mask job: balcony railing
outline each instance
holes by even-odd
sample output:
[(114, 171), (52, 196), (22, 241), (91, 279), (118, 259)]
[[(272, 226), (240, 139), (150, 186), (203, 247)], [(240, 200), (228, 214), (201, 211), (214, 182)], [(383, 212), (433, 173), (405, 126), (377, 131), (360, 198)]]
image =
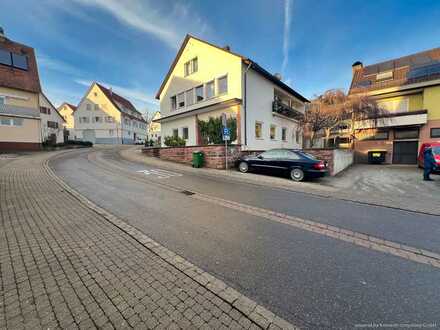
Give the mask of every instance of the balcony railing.
[(300, 119), (304, 117), (303, 113), (298, 110), (291, 107), (285, 104), (279, 100), (274, 100), (272, 109), (273, 113), (276, 113), (292, 119)]

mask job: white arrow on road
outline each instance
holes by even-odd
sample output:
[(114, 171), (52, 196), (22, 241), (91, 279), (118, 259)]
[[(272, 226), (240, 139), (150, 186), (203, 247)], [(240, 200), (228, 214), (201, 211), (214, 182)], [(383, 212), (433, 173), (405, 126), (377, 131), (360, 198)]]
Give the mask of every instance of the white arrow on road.
[(164, 179), (172, 177), (181, 176), (183, 175), (181, 174), (165, 170), (159, 169), (147, 169), (145, 170), (140, 170), (136, 172), (141, 173), (142, 173), (145, 175), (149, 175), (151, 174), (157, 176), (158, 179)]

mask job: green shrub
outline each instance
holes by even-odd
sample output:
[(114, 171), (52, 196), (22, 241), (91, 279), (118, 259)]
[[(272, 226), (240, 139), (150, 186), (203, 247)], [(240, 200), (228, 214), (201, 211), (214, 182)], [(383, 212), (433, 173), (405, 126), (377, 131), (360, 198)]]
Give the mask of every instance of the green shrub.
[(166, 146), (173, 147), (185, 146), (186, 144), (186, 140), (180, 137), (172, 136), (166, 136), (164, 139), (164, 143)]
[[(223, 137), (223, 128), (222, 121), (221, 117), (213, 118), (215, 117), (210, 117), (208, 121), (203, 121), (199, 120), (198, 124), (203, 145), (216, 144), (224, 144)], [(230, 141), (228, 141), (229, 144), (237, 139), (237, 121), (235, 117), (231, 117), (227, 119), (227, 126), (230, 130)]]

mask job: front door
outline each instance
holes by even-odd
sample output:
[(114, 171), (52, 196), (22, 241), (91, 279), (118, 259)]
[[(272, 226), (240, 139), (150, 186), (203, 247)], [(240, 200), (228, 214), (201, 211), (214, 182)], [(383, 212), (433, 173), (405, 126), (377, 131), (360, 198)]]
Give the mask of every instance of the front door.
[(394, 141), (393, 152), (393, 164), (417, 164), (418, 141)]

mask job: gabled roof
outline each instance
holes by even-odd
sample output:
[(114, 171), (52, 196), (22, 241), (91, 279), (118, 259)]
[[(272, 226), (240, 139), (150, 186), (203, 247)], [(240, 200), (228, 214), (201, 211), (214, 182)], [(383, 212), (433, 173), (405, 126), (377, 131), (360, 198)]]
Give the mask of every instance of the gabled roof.
[[(363, 67), (361, 62), (356, 62), (353, 66), (353, 76), (350, 88), (350, 93), (360, 93), (358, 92), (377, 90), (392, 87), (408, 85), (416, 83), (436, 80), (440, 79), (440, 48), (436, 48), (401, 57)], [(377, 75), (382, 73), (389, 73), (390, 78), (381, 80), (377, 80)]]
[(41, 88), (36, 60), (35, 56), (34, 49), (25, 45), (13, 41), (6, 38), (0, 38), (0, 49), (14, 54), (27, 55), (28, 69), (26, 70), (19, 69), (12, 66), (4, 65), (0, 65), (0, 87), (4, 87), (21, 90), (29, 92), (37, 93), (41, 92)]
[(41, 93), (41, 94), (55, 111), (61, 119), (65, 122), (66, 122), (63, 116), (59, 113), (58, 109), (54, 106), (47, 96), (42, 92)]
[(78, 107), (67, 102), (63, 102), (59, 107), (58, 109), (59, 109), (65, 105), (66, 105), (72, 109), (73, 111), (74, 112), (75, 112), (77, 108)]
[(279, 87), (289, 93), (293, 95), (299, 99), (304, 102), (309, 102), (307, 99), (295, 91), (272, 74), (264, 69), (254, 61), (244, 56), (206, 41), (188, 34), (187, 34), (183, 42), (166, 75), (155, 97), (159, 99), (162, 92), (176, 65), (179, 59), (189, 40), (193, 39), (209, 45), (220, 50), (232, 55), (239, 57), (245, 64), (250, 65), (250, 67), (267, 79), (271, 81)]

